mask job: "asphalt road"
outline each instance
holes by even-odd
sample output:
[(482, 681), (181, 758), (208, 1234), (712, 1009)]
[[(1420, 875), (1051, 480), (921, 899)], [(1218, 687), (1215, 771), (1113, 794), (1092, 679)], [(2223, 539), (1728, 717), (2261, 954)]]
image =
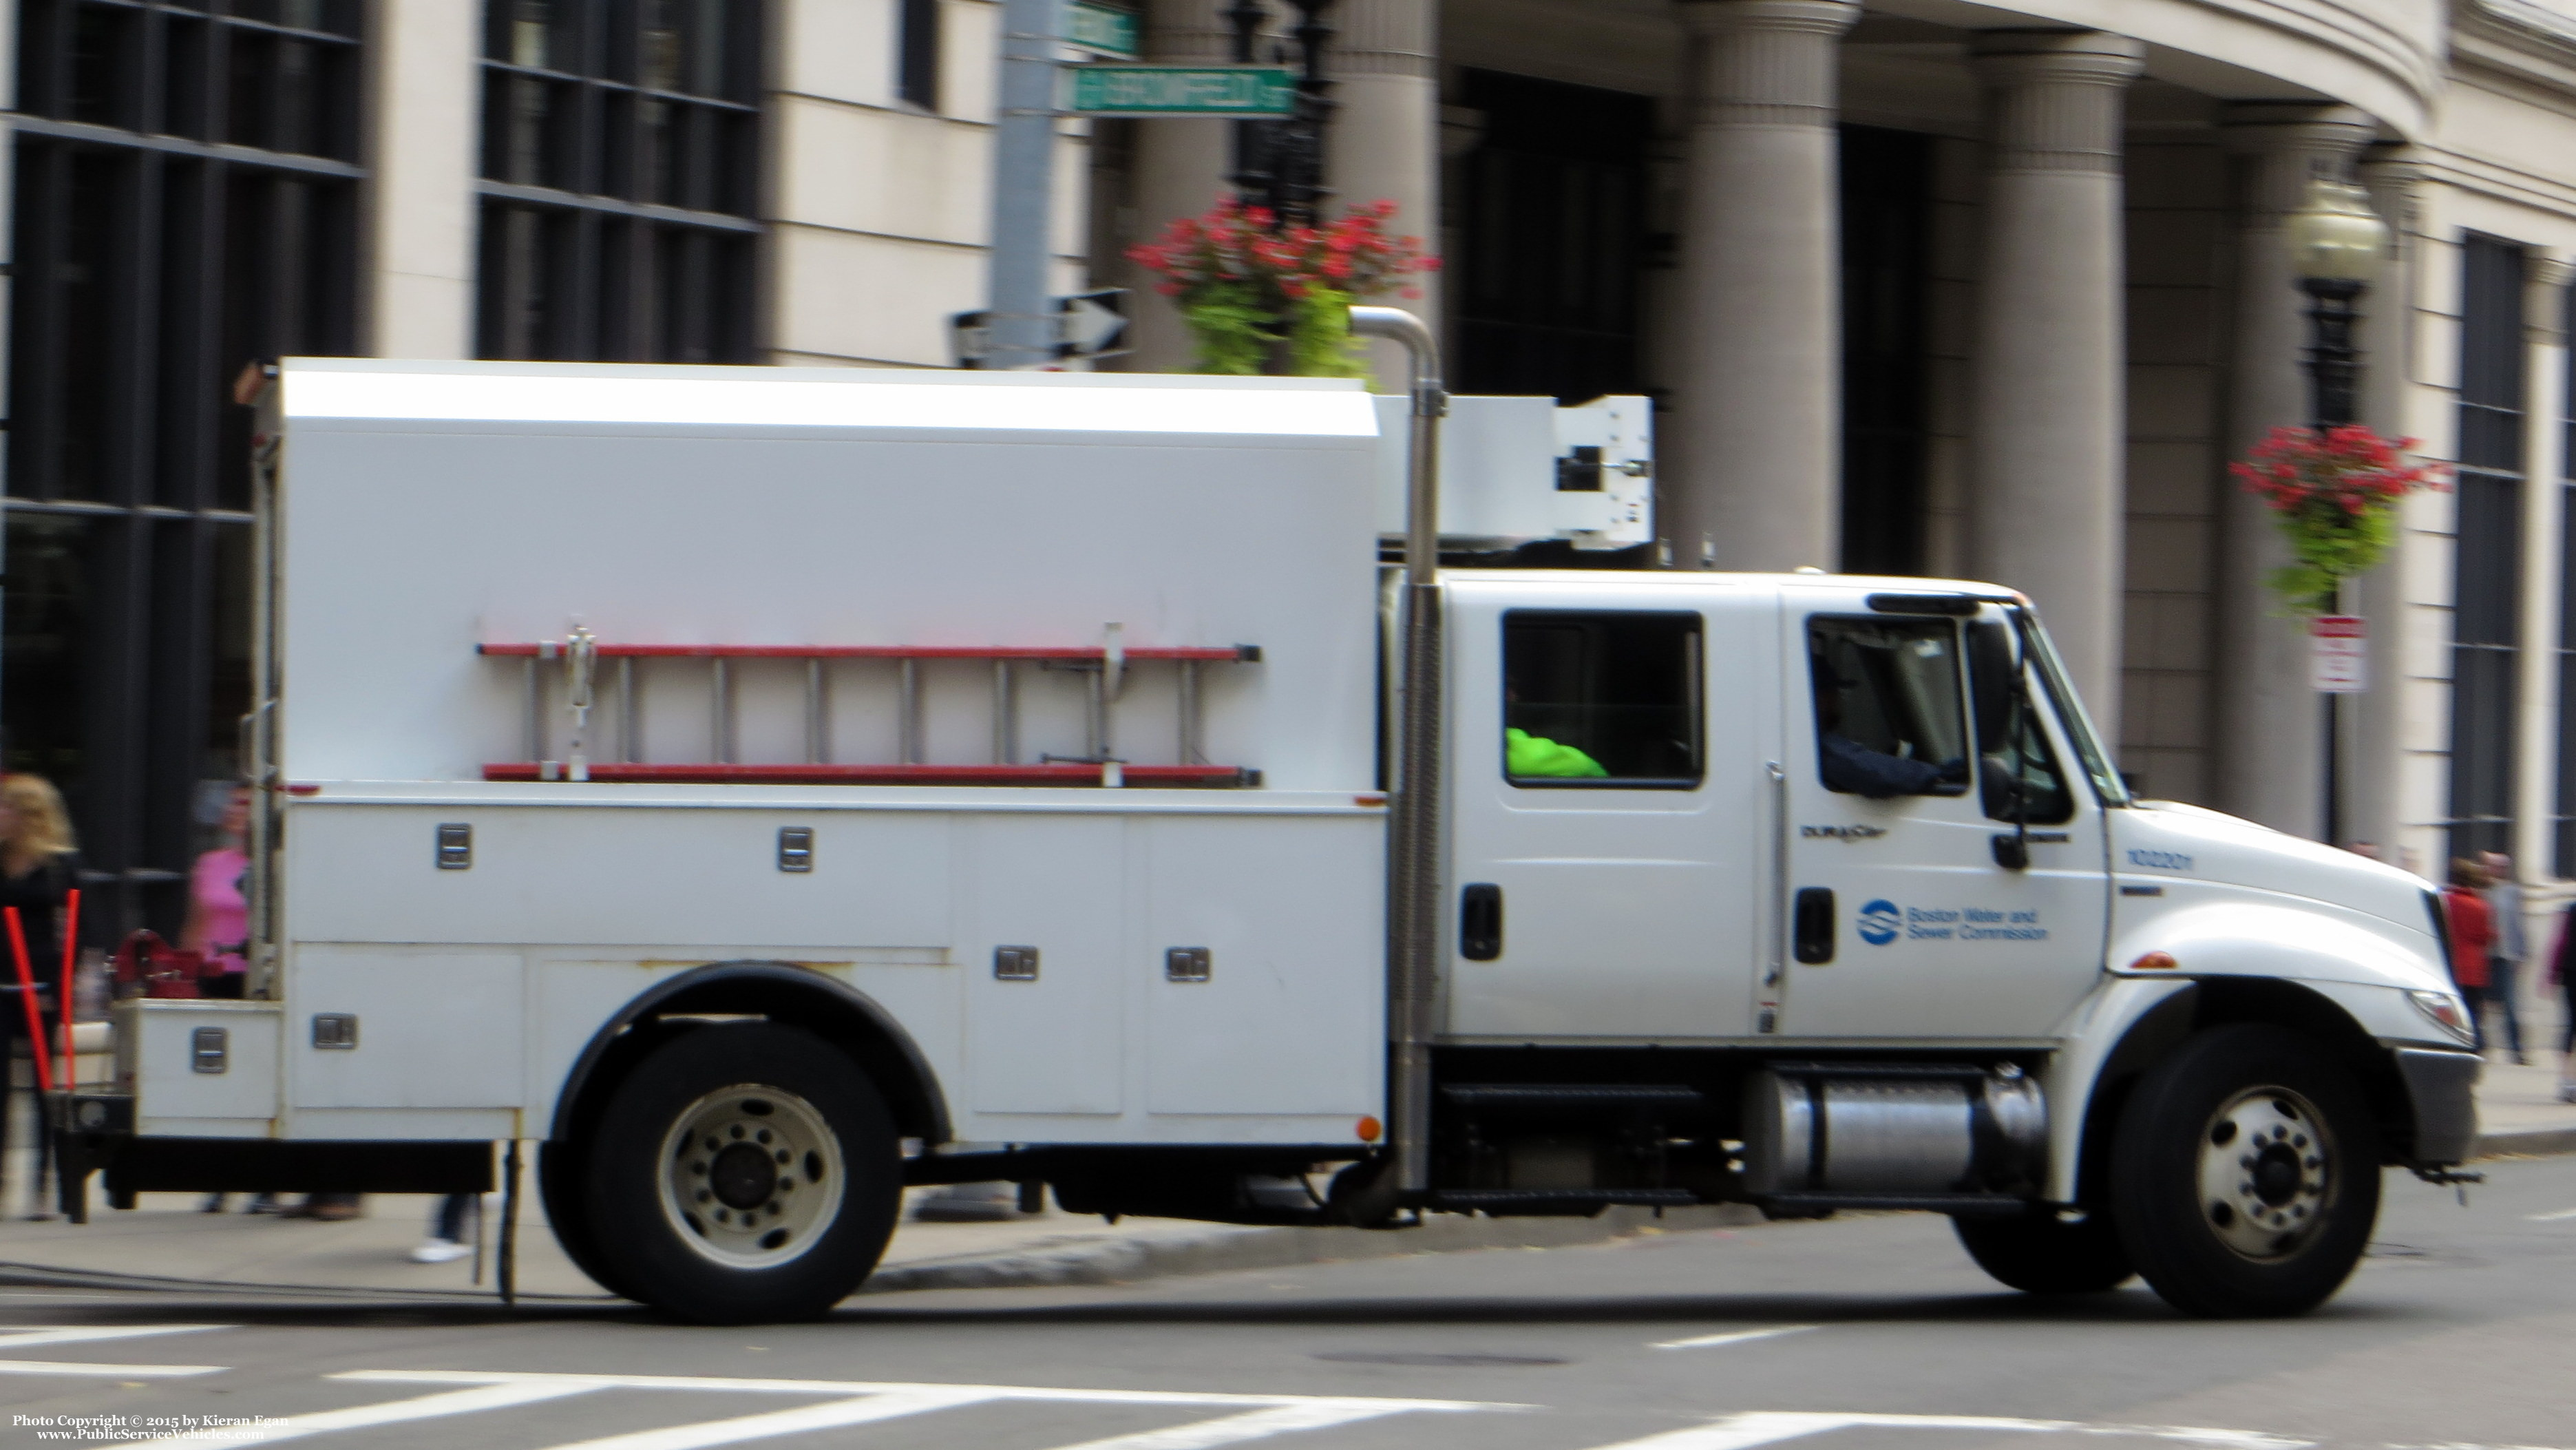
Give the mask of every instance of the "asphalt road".
[[(927, 1293), (865, 1297), (825, 1324), (724, 1331), (675, 1326), (630, 1309), (523, 1312), (429, 1305), (311, 1307), (276, 1300), (0, 1293), (0, 1445), (115, 1445), (200, 1424), (199, 1445), (310, 1438), (333, 1447), (654, 1450), (737, 1444), (882, 1450), (1184, 1450), (1267, 1442), (1283, 1449), (1716, 1450), (1793, 1442), (1803, 1450), (2075, 1450), (2079, 1444), (2289, 1450), (2293, 1447), (2576, 1447), (2576, 1158), (2498, 1164), (2469, 1206), (2394, 1174), (2375, 1254), (2337, 1300), (2299, 1321), (2207, 1324), (2178, 1318), (2141, 1287), (2069, 1304), (2004, 1292), (1976, 1273), (1938, 1218), (1907, 1215), (1660, 1235), (1595, 1247), (1444, 1254), (1092, 1288)], [(115, 1416), (56, 1437), (32, 1417)]]

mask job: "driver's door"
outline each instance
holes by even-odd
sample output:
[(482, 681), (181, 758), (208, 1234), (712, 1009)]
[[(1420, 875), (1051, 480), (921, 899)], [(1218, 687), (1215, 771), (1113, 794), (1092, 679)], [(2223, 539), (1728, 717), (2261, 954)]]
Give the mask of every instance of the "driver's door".
[[(1960, 598), (1938, 601), (1953, 612), (1905, 612), (1907, 596), (1874, 596), (1896, 608), (1873, 608), (1859, 595), (1817, 589), (1784, 610), (1783, 675), (1793, 682), (1787, 745), (1789, 972), (1781, 1006), (1780, 1036), (1806, 1039), (2025, 1040), (2047, 1036), (2098, 975), (2108, 906), (2102, 809), (2069, 764), (2077, 758), (2047, 708), (2045, 691), (2025, 661), (2026, 690), (2011, 689), (2019, 645), (2001, 609)], [(2029, 866), (2015, 870), (1995, 838), (2015, 836), (2015, 774), (2027, 816)]]

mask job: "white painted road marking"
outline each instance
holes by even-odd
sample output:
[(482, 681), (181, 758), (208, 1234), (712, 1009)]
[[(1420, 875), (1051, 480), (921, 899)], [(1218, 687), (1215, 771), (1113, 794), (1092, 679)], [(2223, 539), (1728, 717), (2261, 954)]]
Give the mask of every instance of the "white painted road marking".
[(233, 1327), (219, 1324), (161, 1324), (151, 1325), (107, 1327), (29, 1326), (0, 1332), (0, 1350), (13, 1350), (41, 1345), (94, 1342), (203, 1332)]
[[(464, 1386), (411, 1399), (292, 1417), (262, 1427), (261, 1443), (516, 1407), (614, 1389), (819, 1395), (831, 1397), (822, 1404), (555, 1445), (546, 1450), (693, 1450), (911, 1416), (974, 1404), (1006, 1401), (1186, 1406), (1238, 1410), (1235, 1414), (1158, 1431), (1094, 1441), (1063, 1450), (1207, 1450), (1284, 1433), (1415, 1412), (1509, 1411), (1527, 1406), (1465, 1401), (1068, 1389), (989, 1385), (956, 1385), (674, 1376), (384, 1370), (343, 1372), (327, 1378), (348, 1382)], [(134, 1447), (170, 1443), (166, 1439), (130, 1442)], [(131, 1374), (137, 1367), (104, 1367)]]
[(1812, 1331), (1822, 1327), (1814, 1325), (1796, 1325), (1757, 1330), (1715, 1334), (1656, 1343), (1650, 1347), (1666, 1350), (1714, 1347), (1760, 1340)]
[[(264, 1444), (318, 1434), (531, 1404), (587, 1392), (600, 1387), (566, 1376), (551, 1384), (497, 1384), (381, 1404), (290, 1417), (260, 1425), (258, 1438), (250, 1443)], [(130, 1442), (109, 1450), (165, 1444), (188, 1438), (185, 1434)]]
[(1331, 1427), (1405, 1412), (1378, 1402), (1362, 1400), (1324, 1400), (1311, 1403), (1282, 1405), (1164, 1429), (1085, 1442), (1060, 1450), (1207, 1450), (1289, 1432)]
[(970, 1389), (961, 1392), (922, 1388), (833, 1401), (747, 1416), (660, 1428), (558, 1445), (550, 1450), (695, 1450), (784, 1435), (808, 1433), (897, 1418), (990, 1401), (993, 1397)]
[[(0, 1332), (0, 1349), (20, 1349), (63, 1344), (78, 1344), (203, 1332), (231, 1327), (218, 1324), (166, 1324), (110, 1327), (30, 1326)], [(0, 1359), (0, 1375), (47, 1375), (151, 1379), (188, 1377), (220, 1372), (225, 1366), (189, 1365), (142, 1365), (60, 1361)]]
[(2132, 1436), (2241, 1450), (2305, 1450), (2317, 1442), (2246, 1431), (2181, 1427), (2094, 1425), (2079, 1422), (1988, 1417), (1817, 1412), (1750, 1412), (1730, 1416), (1708, 1423), (1603, 1447), (1598, 1450), (1743, 1450), (1847, 1428), (1900, 1428)]
[(2576, 1219), (2576, 1208), (2552, 1212), (2527, 1215), (2527, 1221), (2542, 1222)]

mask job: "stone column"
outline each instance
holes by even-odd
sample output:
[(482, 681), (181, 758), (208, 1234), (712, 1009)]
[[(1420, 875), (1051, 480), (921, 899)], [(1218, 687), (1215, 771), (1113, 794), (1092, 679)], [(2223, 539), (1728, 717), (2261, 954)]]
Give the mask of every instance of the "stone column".
[[(2216, 807), (2289, 833), (2315, 838), (2323, 826), (2322, 706), (2309, 681), (2310, 644), (2302, 622), (2286, 616), (2264, 579), (2291, 556), (2261, 499), (2221, 479), (2219, 588), (2213, 610), (2217, 630)], [(2296, 284), (2282, 231), (2283, 218), (2302, 203), (2312, 174), (2343, 175), (2374, 132), (2368, 116), (2345, 106), (2247, 105), (2230, 108), (2223, 134), (2240, 160), (2235, 315), (2225, 446), (2230, 459), (2240, 459), (2274, 427), (2311, 423), (2307, 298)], [(2371, 376), (2404, 360), (2378, 340), (2399, 334), (2383, 322), (2383, 309), (2399, 309), (2382, 285), (2362, 297), (2364, 366)]]
[(2522, 593), (2518, 693), (2516, 833), (2511, 850), (2520, 880), (2531, 883), (2552, 877), (2558, 769), (2559, 712), (2558, 671), (2561, 534), (2567, 464), (2563, 442), (2568, 378), (2567, 287), (2575, 270), (2564, 256), (2536, 247), (2525, 251), (2525, 389)]
[(2124, 88), (2142, 69), (2143, 45), (2132, 39), (2094, 32), (1998, 31), (1979, 35), (1970, 62), (1985, 90), (1986, 169), (1971, 408), (1971, 461), (1967, 550), (1973, 575), (2022, 590), (2038, 605), (2090, 712), (2106, 733), (2118, 730), (2125, 408), (2123, 198), (2120, 166)]
[[(1230, 191), (1226, 178), (1231, 165), (1231, 122), (1222, 120), (1156, 119), (1134, 122), (1131, 243), (1153, 240), (1172, 219), (1202, 214)], [(1231, 0), (1152, 0), (1144, 21), (1143, 50), (1148, 61), (1164, 64), (1231, 64), (1232, 32), (1222, 13)], [(1132, 371), (1185, 371), (1193, 364), (1194, 348), (1176, 306), (1152, 290), (1156, 279), (1122, 260), (1119, 274), (1132, 292), (1131, 354), (1120, 365)]]
[(361, 287), (369, 351), (380, 356), (432, 359), (467, 359), (474, 351), (477, 216), (475, 144), (481, 128), (481, 8), (440, 0), (382, 0), (368, 53), (377, 97), (370, 150), (371, 183), (365, 190), (367, 272)]
[[(1324, 14), (1340, 30), (1325, 56), (1336, 108), (1325, 136), (1326, 181), (1333, 191), (1326, 214), (1384, 199), (1398, 203), (1389, 228), (1394, 235), (1419, 237), (1426, 251), (1440, 249), (1439, 191), (1441, 135), (1437, 67), (1437, 0), (1341, 0)], [(1369, 300), (1413, 312), (1441, 336), (1441, 272), (1417, 279), (1419, 299), (1390, 295)], [(1380, 391), (1401, 391), (1406, 374), (1404, 352), (1394, 343), (1376, 342), (1370, 348)]]
[[(2406, 791), (2421, 774), (2408, 769), (2408, 634), (2416, 627), (2409, 604), (2414, 548), (2405, 520), (2425, 504), (2419, 499), (2401, 506), (2399, 539), (2385, 563), (2354, 581), (2348, 600), (2371, 628), (2370, 688), (2349, 701), (2343, 796), (2351, 843), (2370, 842), (2389, 864), (2422, 867), (2438, 865), (2409, 839), (2408, 817), (2426, 822), (2442, 814), (2439, 802), (2407, 801)], [(2391, 228), (2391, 250), (2367, 303), (2359, 338), (2365, 351), (2361, 388), (2365, 421), (2383, 436), (2401, 438), (2431, 431), (2409, 421), (2416, 394), (2408, 376), (2415, 338), (2416, 224), (2414, 191), (2425, 175), (2421, 162), (2391, 149), (2364, 162), (2358, 170), (2377, 210)]]
[(1838, 564), (1840, 333), (1835, 85), (1837, 39), (1861, 13), (1855, 0), (1679, 0), (1679, 15), (1692, 37), (1693, 110), (1687, 141), (1679, 345), (1674, 351), (1680, 388), (1670, 419), (1661, 425), (1665, 456), (1659, 525), (1676, 567), (1771, 570)]

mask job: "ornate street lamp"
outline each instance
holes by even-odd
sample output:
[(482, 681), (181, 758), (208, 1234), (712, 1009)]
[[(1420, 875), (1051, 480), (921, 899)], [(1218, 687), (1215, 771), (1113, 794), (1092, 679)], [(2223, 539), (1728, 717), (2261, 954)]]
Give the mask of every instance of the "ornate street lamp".
[(2320, 177), (2311, 180), (2304, 203), (2284, 220), (2284, 235), (2299, 284), (2311, 299), (2311, 334), (2312, 424), (2320, 430), (2357, 421), (2358, 354), (2351, 341), (2357, 301), (2379, 274), (2390, 234), (2387, 226), (2370, 207), (2366, 190), (2356, 185)]
[[(2310, 297), (2311, 425), (2318, 433), (2357, 421), (2359, 354), (2352, 341), (2358, 300), (2380, 273), (2390, 230), (2371, 208), (2367, 192), (2360, 186), (2320, 176), (2311, 179), (2304, 203), (2284, 219), (2284, 237), (2299, 287)], [(2335, 845), (2341, 838), (2338, 693), (2323, 693), (2324, 791), (2324, 842)]]
[[(1334, 0), (1286, 0), (1299, 18), (1290, 30), (1300, 70), (1293, 116), (1281, 121), (1236, 121), (1231, 181), (1244, 204), (1268, 207), (1280, 227), (1319, 222), (1322, 201), (1331, 194), (1322, 183), (1324, 136), (1336, 103), (1329, 98), (1331, 83), (1324, 76), (1324, 59), (1335, 29), (1324, 16)], [(1232, 58), (1239, 65), (1258, 61), (1260, 33), (1270, 14), (1263, 0), (1236, 0), (1224, 13), (1233, 33)]]

